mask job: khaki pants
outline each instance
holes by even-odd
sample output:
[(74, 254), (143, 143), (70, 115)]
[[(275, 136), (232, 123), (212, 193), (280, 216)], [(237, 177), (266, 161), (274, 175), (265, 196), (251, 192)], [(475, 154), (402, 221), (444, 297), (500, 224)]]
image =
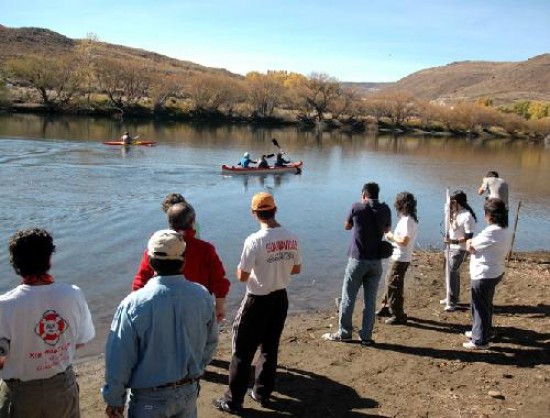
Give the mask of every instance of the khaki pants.
[(55, 375), (50, 378), (33, 380), (24, 382), (18, 379), (10, 379), (6, 381), (0, 381), (0, 418), (80, 418), (79, 401), (79, 392), (75, 375), (71, 366), (65, 372)]

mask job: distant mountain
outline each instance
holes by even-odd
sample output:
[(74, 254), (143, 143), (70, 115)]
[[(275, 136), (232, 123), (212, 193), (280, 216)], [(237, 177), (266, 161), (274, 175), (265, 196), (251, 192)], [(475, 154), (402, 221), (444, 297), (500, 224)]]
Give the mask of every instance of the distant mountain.
[(459, 100), (474, 100), (478, 98), (491, 98), (495, 104), (502, 103), (508, 103), (515, 100), (537, 100), (550, 101), (550, 54), (543, 54), (521, 62), (494, 62), (472, 61), (457, 62), (444, 66), (426, 69), (412, 74), (385, 88), (384, 92), (398, 91), (405, 92), (418, 98), (443, 102), (455, 102)]
[[(511, 102), (515, 100), (537, 100), (550, 101), (550, 54), (543, 54), (521, 62), (498, 62), (468, 61), (452, 63), (445, 66), (425, 69), (412, 74), (394, 83), (360, 83), (342, 82), (343, 86), (353, 88), (361, 94), (367, 95), (379, 92), (404, 92), (421, 99), (445, 102), (455, 102), (459, 100), (474, 100), (478, 98), (491, 98), (495, 104)], [(10, 28), (0, 25), (0, 68), (9, 58), (31, 54), (46, 54), (50, 56), (62, 55), (68, 53), (84, 40), (74, 40), (47, 29), (35, 28)], [(237, 78), (243, 77), (223, 69), (206, 67), (189, 61), (179, 60), (144, 50), (97, 41), (94, 45), (94, 54), (122, 60), (138, 62), (171, 72), (209, 72)]]
[[(85, 40), (72, 39), (47, 29), (35, 28), (10, 28), (0, 25), (0, 68), (9, 58), (34, 54), (39, 54), (51, 56), (59, 56), (70, 53), (76, 46)], [(222, 69), (207, 67), (188, 61), (179, 60), (141, 49), (106, 43), (98, 41), (94, 45), (94, 55), (99, 56), (106, 56), (110, 58), (137, 62), (173, 72), (203, 72), (222, 73), (227, 76), (241, 78), (241, 76)]]

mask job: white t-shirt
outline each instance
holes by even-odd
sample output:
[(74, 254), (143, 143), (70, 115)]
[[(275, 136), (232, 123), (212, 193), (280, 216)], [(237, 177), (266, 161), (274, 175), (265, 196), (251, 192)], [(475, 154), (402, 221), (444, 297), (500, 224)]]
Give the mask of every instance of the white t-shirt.
[(301, 254), (297, 237), (283, 226), (274, 228), (263, 228), (247, 237), (245, 241), (239, 265), (242, 271), (251, 273), (247, 283), (247, 292), (256, 295), (266, 295), (274, 291), (286, 288), (289, 282), (291, 272), (294, 266), (301, 264)]
[(25, 381), (48, 378), (54, 375), (65, 371), (74, 359), (77, 344), (86, 343), (94, 337), (95, 331), (90, 312), (82, 292), (77, 286), (61, 283), (54, 283), (50, 285), (38, 286), (20, 285), (14, 289), (0, 296), (0, 338), (10, 340), (9, 352), (6, 357), (4, 367), (0, 372), (0, 377), (5, 380), (15, 378)]
[(496, 177), (484, 177), (482, 185), (483, 190), (488, 191), (488, 198), (498, 198), (504, 201), (507, 208), (508, 206), (508, 185), (502, 178)]
[(409, 241), (407, 245), (401, 245), (393, 241), (394, 248), (391, 260), (403, 262), (410, 262), (412, 258), (412, 255), (415, 245), (418, 228), (418, 224), (411, 216), (401, 216), (399, 219), (393, 234), (395, 238), (400, 238), (409, 237)]
[[(461, 209), (456, 215), (454, 220), (451, 222), (449, 230), (449, 239), (454, 240), (464, 239), (466, 234), (474, 233), (475, 225), (475, 220), (470, 212), (466, 209)], [(458, 244), (450, 244), (451, 249), (458, 249), (465, 250), (466, 246), (465, 242), (462, 242)]]
[(476, 280), (488, 278), (496, 278), (505, 272), (505, 257), (510, 247), (511, 239), (511, 235), (508, 228), (503, 228), (494, 224), (490, 224), (480, 233), (472, 238), (471, 243), (475, 250), (470, 259), (470, 274), (472, 280)]

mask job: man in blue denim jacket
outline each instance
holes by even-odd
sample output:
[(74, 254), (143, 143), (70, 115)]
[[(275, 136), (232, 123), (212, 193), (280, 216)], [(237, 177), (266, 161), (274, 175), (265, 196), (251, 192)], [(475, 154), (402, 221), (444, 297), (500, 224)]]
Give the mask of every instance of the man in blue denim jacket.
[(144, 287), (126, 297), (119, 306), (113, 319), (105, 350), (106, 364), (106, 383), (102, 391), (103, 397), (108, 406), (106, 412), (109, 417), (123, 417), (126, 396), (126, 387), (130, 389), (128, 417), (140, 418), (161, 416), (183, 418), (198, 416), (196, 403), (199, 389), (199, 381), (217, 346), (218, 332), (213, 299), (202, 285), (181, 279), (182, 265), (185, 261), (186, 243), (178, 232), (171, 230), (161, 230), (152, 235), (147, 247), (150, 263), (156, 274)]

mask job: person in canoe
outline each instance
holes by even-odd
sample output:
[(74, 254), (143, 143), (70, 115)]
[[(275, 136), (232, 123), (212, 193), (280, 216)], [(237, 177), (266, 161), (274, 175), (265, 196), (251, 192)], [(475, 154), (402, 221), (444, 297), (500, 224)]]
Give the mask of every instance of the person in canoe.
[(121, 136), (121, 140), (124, 145), (131, 145), (134, 140), (135, 139), (131, 136), (130, 136), (128, 131), (127, 131)]
[(269, 163), (268, 165), (267, 157), (266, 155), (262, 155), (257, 167), (260, 168), (269, 168)]
[(280, 152), (279, 151), (276, 155), (276, 160), (274, 166), (277, 167), (282, 167), (291, 162), (283, 158), (283, 154)]
[(243, 155), (243, 156), (238, 164), (240, 166), (244, 168), (249, 168), (249, 167), (251, 163), (256, 164), (258, 162), (251, 160), (249, 152), (245, 152)]

